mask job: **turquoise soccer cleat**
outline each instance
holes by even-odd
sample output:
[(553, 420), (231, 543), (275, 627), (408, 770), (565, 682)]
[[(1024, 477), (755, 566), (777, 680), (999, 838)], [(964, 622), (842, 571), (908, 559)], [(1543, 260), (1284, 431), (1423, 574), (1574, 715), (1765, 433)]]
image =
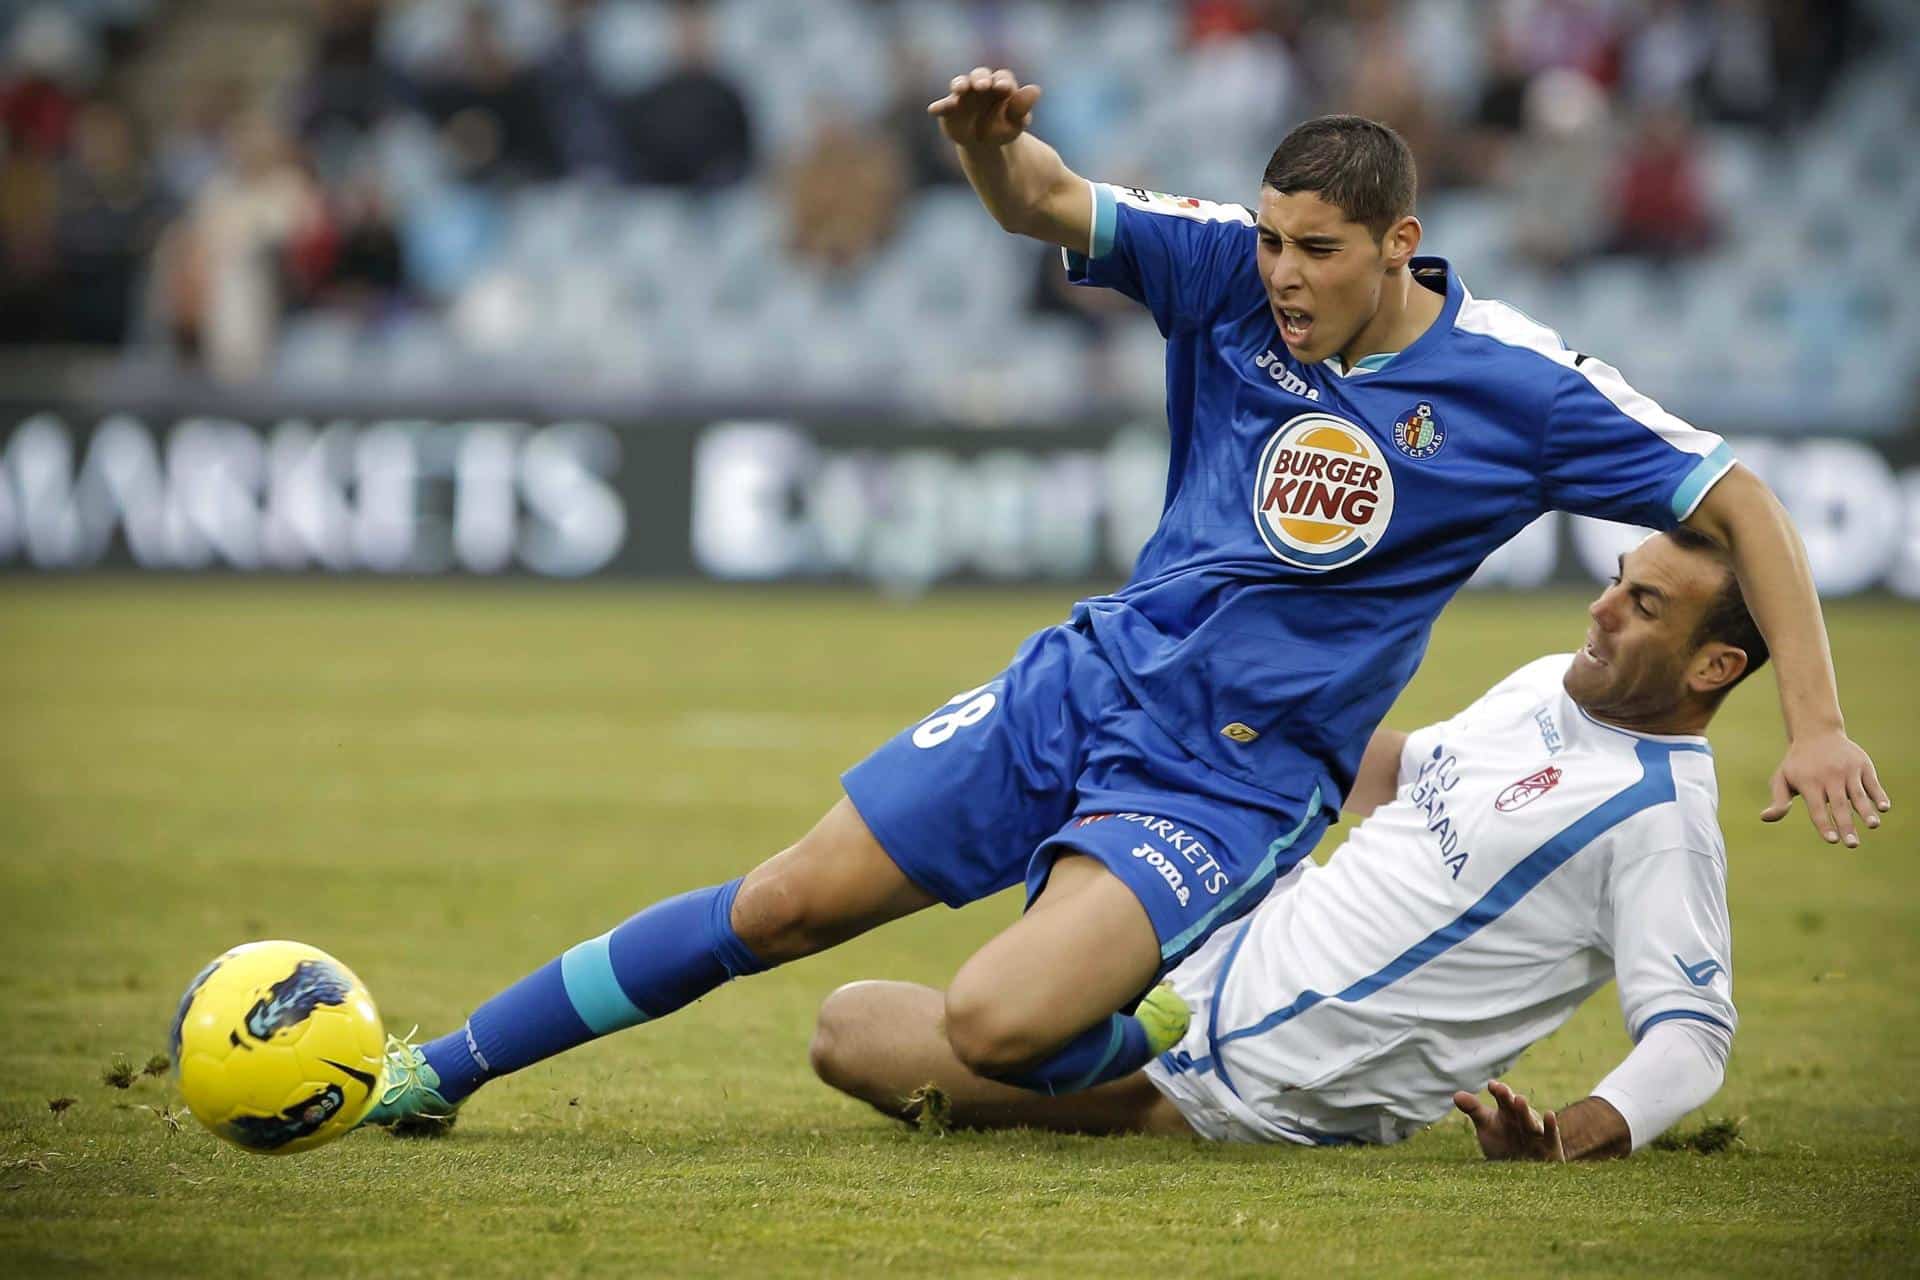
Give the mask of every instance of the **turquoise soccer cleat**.
[(385, 1127), (397, 1136), (436, 1136), (450, 1130), (455, 1119), (459, 1104), (448, 1102), (439, 1092), (440, 1078), (427, 1061), (421, 1048), (411, 1044), (411, 1031), (406, 1038), (389, 1035), (381, 1078), (381, 1091), (374, 1105), (360, 1121), (361, 1126)]
[(1146, 1032), (1152, 1057), (1157, 1057), (1178, 1043), (1185, 1036), (1191, 1021), (1191, 1012), (1185, 1001), (1170, 985), (1163, 984), (1156, 987), (1143, 998), (1133, 1014)]

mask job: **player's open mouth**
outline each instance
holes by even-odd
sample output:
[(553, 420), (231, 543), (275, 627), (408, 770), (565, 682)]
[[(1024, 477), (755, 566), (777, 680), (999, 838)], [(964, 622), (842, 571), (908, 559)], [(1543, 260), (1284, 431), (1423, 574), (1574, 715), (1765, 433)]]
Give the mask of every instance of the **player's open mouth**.
[(1579, 652), (1590, 661), (1598, 665), (1608, 665), (1606, 659), (1602, 658), (1595, 650), (1590, 638)]
[(1304, 344), (1312, 329), (1312, 318), (1310, 314), (1296, 309), (1283, 308), (1279, 312), (1283, 339), (1291, 346), (1299, 346)]

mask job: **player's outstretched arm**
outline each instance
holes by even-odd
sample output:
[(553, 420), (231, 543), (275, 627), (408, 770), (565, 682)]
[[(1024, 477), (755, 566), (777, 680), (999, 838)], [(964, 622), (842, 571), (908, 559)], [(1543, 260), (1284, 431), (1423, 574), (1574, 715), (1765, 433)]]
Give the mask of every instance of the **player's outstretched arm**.
[(1381, 805), (1390, 802), (1398, 792), (1400, 763), (1408, 734), (1382, 726), (1376, 729), (1369, 741), (1357, 770), (1354, 782), (1342, 806), (1343, 813), (1364, 819)]
[(951, 80), (947, 95), (928, 105), (928, 113), (937, 119), (944, 135), (957, 146), (964, 171), (986, 209), (1004, 229), (1085, 253), (1091, 248), (1094, 206), (1088, 182), (1068, 169), (1056, 150), (1027, 131), (1033, 109), (1042, 92), (1038, 85), (1021, 85), (1010, 70), (978, 67)]
[(1771, 780), (1771, 802), (1760, 817), (1776, 822), (1789, 811), (1793, 794), (1802, 796), (1815, 829), (1828, 842), (1858, 847), (1855, 813), (1868, 828), (1877, 828), (1890, 803), (1868, 755), (1846, 735), (1822, 612), (1803, 545), (1782, 505), (1763, 481), (1742, 465), (1736, 465), (1709, 491), (1686, 523), (1728, 545), (1746, 602), (1772, 653), (1790, 747)]
[(1536, 1112), (1524, 1096), (1497, 1079), (1486, 1086), (1494, 1105), (1483, 1103), (1476, 1094), (1462, 1091), (1454, 1095), (1455, 1106), (1472, 1120), (1483, 1155), (1489, 1160), (1525, 1160), (1555, 1162), (1627, 1156), (1633, 1147), (1627, 1120), (1605, 1100), (1591, 1096), (1559, 1111)]
[[(1525, 1098), (1497, 1079), (1486, 1086), (1495, 1103), (1490, 1106), (1465, 1090), (1454, 1095), (1455, 1107), (1472, 1120), (1483, 1153), (1488, 1159), (1560, 1161), (1624, 1156), (1654, 1140), (1679, 1120), (1711, 1099), (1722, 1085), (1733, 1032), (1706, 1014), (1674, 1007), (1663, 1017), (1650, 1018), (1632, 1052), (1584, 1099), (1556, 1112), (1536, 1112)], [(1630, 959), (1620, 973), (1623, 989), (1644, 987), (1640, 967)]]

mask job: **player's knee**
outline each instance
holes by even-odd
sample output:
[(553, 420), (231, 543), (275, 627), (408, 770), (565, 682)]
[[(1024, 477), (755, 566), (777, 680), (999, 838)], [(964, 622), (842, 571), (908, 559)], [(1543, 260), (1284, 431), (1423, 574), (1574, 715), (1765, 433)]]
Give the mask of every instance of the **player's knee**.
[(812, 906), (805, 886), (792, 875), (763, 875), (758, 872), (748, 874), (732, 904), (730, 923), (736, 936), (756, 957), (769, 964), (777, 964), (810, 955), (827, 945), (818, 924), (818, 913)]
[(822, 1004), (809, 1050), (810, 1063), (817, 1077), (830, 1087), (873, 1106), (890, 1115), (898, 1115), (902, 1090), (888, 1079), (876, 1020), (882, 1005), (874, 999), (875, 982), (855, 982), (837, 989)]
[(830, 1087), (858, 1096), (855, 1055), (852, 1050), (857, 1034), (857, 1000), (850, 985), (839, 988), (827, 997), (820, 1008), (809, 1050), (810, 1063), (817, 1077)]
[(1047, 1046), (1014, 1013), (991, 993), (957, 983), (947, 994), (944, 1021), (949, 1046), (962, 1064), (977, 1074), (992, 1077), (1036, 1058)]

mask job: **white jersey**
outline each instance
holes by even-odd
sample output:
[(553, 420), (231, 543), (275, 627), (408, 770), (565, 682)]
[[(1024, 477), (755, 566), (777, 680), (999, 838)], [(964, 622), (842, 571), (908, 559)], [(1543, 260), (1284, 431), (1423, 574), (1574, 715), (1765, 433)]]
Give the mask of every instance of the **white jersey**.
[(1455, 1089), (1479, 1090), (1616, 976), (1626, 1028), (1634, 1041), (1666, 1019), (1695, 1019), (1734, 1031), (1724, 857), (1711, 752), (1704, 738), (1634, 734), (1599, 723), (1580, 710), (1561, 688), (1570, 657), (1553, 655), (1520, 668), (1457, 716), (1409, 735), (1401, 760), (1398, 795), (1354, 829), (1324, 867), (1303, 861), (1248, 918), (1219, 932), (1170, 977), (1195, 1014), (1186, 1038), (1147, 1069), (1152, 1080), (1206, 1137), (1326, 1144), (1398, 1141), (1446, 1114)]

